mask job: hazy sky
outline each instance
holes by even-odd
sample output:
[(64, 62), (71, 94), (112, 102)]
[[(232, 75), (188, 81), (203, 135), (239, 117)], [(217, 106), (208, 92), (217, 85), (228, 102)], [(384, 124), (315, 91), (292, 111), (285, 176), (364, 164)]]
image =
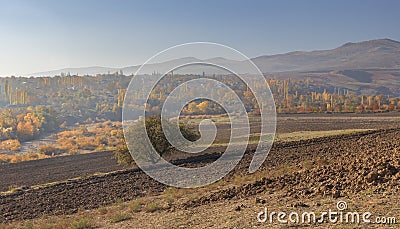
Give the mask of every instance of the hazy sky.
[(388, 38), (400, 40), (400, 1), (377, 0), (373, 1), (330, 0), (300, 1), (262, 1), (208, 0), (194, 1), (186, 0), (152, 1), (146, 0), (138, 1), (60, 0), (56, 1), (52, 0), (0, 0), (0, 76), (24, 74), (70, 67), (98, 66), (121, 67), (140, 64), (159, 51), (174, 45), (196, 41), (207, 41), (221, 43), (232, 47), (251, 57), (268, 54), (275, 54), (298, 50), (330, 49), (350, 41), (359, 41), (380, 38)]

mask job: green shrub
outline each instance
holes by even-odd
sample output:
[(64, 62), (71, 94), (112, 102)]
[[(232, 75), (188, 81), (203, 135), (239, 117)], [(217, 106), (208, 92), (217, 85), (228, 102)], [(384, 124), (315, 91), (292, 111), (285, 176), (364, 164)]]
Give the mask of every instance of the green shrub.
[[(146, 133), (151, 143), (160, 156), (163, 156), (164, 154), (172, 152), (174, 148), (169, 142), (164, 133), (162, 127), (161, 116), (149, 116), (144, 119), (144, 123), (146, 128), (146, 132), (144, 132), (143, 125), (143, 120), (140, 120), (128, 128), (125, 133), (128, 139), (134, 139), (131, 141), (127, 141), (127, 144), (129, 144), (129, 149), (136, 152), (140, 152), (139, 156), (143, 159), (147, 161), (156, 162), (158, 157), (154, 157), (151, 153), (151, 149), (147, 143)], [(124, 144), (124, 147), (120, 148), (115, 151), (115, 156), (120, 164), (131, 164), (133, 160), (131, 155), (126, 144)], [(179, 128), (182, 134), (186, 139), (190, 141), (194, 141), (198, 139), (198, 134), (186, 125), (180, 124)], [(168, 121), (163, 120), (164, 124), (171, 126), (174, 124)], [(177, 135), (171, 134), (169, 136), (175, 136)]]

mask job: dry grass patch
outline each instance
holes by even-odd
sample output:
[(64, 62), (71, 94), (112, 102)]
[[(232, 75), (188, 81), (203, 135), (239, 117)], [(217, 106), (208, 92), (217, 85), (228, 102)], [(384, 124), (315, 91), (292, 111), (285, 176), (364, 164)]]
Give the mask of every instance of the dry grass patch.
[(30, 153), (19, 154), (9, 155), (1, 154), (0, 157), (0, 161), (2, 161), (10, 163), (16, 163), (25, 161), (36, 160), (40, 159), (49, 158), (50, 156), (41, 153), (35, 152), (28, 152)]
[(140, 212), (142, 210), (143, 206), (143, 204), (141, 200), (134, 200), (133, 202), (132, 200), (130, 204), (129, 202), (129, 207), (130, 211), (135, 212)]
[(121, 212), (117, 212), (113, 214), (110, 219), (110, 222), (114, 224), (115, 223), (117, 223), (125, 221), (131, 219), (132, 217), (129, 213)]
[(102, 206), (97, 209), (99, 213), (99, 214), (104, 215), (108, 213), (108, 208), (104, 206)]
[(95, 226), (93, 219), (89, 218), (83, 218), (73, 222), (71, 224), (71, 228), (76, 229), (87, 229), (94, 228)]
[(147, 212), (151, 213), (161, 210), (165, 209), (164, 208), (160, 203), (154, 202), (152, 203), (150, 203), (145, 206), (144, 210)]
[(21, 145), (19, 141), (20, 140), (14, 139), (8, 139), (10, 140), (1, 141), (0, 144), (0, 151), (15, 152), (19, 151), (21, 149)]
[(371, 129), (346, 129), (342, 130), (338, 130), (318, 131), (302, 131), (287, 133), (277, 134), (275, 137), (275, 141), (282, 142), (298, 141), (302, 140), (306, 140), (316, 138), (326, 137), (331, 136), (344, 135), (351, 134), (368, 131), (373, 130)]

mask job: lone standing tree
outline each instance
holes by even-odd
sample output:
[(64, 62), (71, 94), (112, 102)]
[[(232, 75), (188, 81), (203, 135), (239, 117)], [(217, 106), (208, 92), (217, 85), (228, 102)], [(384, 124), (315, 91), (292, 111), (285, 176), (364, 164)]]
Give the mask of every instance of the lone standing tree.
[[(116, 150), (114, 154), (117, 159), (119, 164), (125, 164), (125, 165), (133, 163), (133, 159), (129, 151), (127, 144), (135, 144), (129, 147), (132, 151), (132, 149), (140, 151), (137, 155), (140, 155), (144, 159), (152, 162), (156, 162), (158, 158), (155, 158), (149, 153), (151, 149), (148, 147), (146, 137), (142, 130), (143, 126), (143, 120), (139, 120), (138, 122), (131, 126), (126, 130), (125, 136), (130, 139), (135, 139), (127, 143), (125, 142), (124, 146)], [(174, 147), (170, 144), (163, 131), (161, 122), (161, 118), (160, 114), (155, 116), (149, 116), (144, 119), (147, 135), (152, 145), (161, 157), (162, 156), (173, 151)], [(180, 124), (179, 127), (182, 134), (187, 140), (192, 141), (196, 141), (199, 136), (193, 129), (188, 126), (184, 124)], [(174, 125), (169, 121), (163, 120), (165, 125)]]

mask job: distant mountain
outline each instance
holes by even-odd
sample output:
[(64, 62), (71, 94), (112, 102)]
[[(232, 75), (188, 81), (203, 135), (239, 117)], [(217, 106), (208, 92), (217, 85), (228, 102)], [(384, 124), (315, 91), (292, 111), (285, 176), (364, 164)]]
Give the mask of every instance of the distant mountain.
[(111, 73), (115, 72), (119, 70), (118, 68), (112, 68), (96, 66), (91, 67), (71, 68), (66, 68), (57, 70), (42, 72), (34, 73), (26, 75), (27, 76), (52, 76), (59, 75), (62, 73), (74, 75), (78, 74), (79, 75), (93, 75), (106, 73), (111, 72)]
[(354, 43), (348, 43), (331, 50), (325, 50), (305, 52), (293, 52), (285, 54), (257, 57), (252, 59), (255, 64), (259, 67), (262, 72), (273, 72), (296, 71), (332, 70), (357, 69), (380, 68), (400, 68), (400, 42), (388, 39), (380, 39)]
[[(227, 67), (233, 66), (237, 66), (243, 64), (241, 61), (229, 60), (224, 58), (218, 57), (210, 59), (201, 60), (193, 57), (187, 57), (185, 58), (176, 59), (160, 63), (147, 64), (142, 68), (140, 72), (146, 74), (150, 74), (154, 72), (163, 73), (170, 71), (171, 66), (177, 67), (189, 62), (193, 62), (208, 61), (218, 65), (223, 65)], [(92, 75), (118, 72), (122, 70), (123, 73), (127, 75), (134, 74), (142, 66), (139, 65), (120, 68), (94, 67), (72, 68), (66, 68), (52, 71), (35, 73), (26, 76), (51, 76), (60, 75), (61, 73), (75, 75)], [(177, 70), (176, 72), (181, 73), (196, 73), (200, 74), (204, 71), (208, 73), (214, 73), (227, 74), (228, 72), (224, 70), (215, 67), (199, 66), (194, 65), (186, 68)]]
[[(400, 68), (400, 42), (389, 39), (379, 39), (355, 43), (347, 43), (337, 48), (330, 50), (322, 50), (305, 52), (301, 51), (292, 52), (284, 54), (260, 56), (252, 59), (262, 72), (266, 73), (294, 71), (294, 72), (311, 71), (334, 70), (363, 69), (371, 69), (376, 68), (381, 69)], [(87, 74), (92, 75), (118, 71), (121, 70), (126, 74), (131, 74), (136, 72), (140, 65), (121, 68), (94, 67), (80, 68), (69, 68), (53, 71), (30, 74), (32, 76), (49, 76), (60, 75), (61, 72), (66, 73), (83, 75)], [(173, 60), (161, 63), (149, 64), (141, 71), (148, 74), (155, 72), (163, 73), (169, 70), (168, 67), (172, 65), (177, 66), (187, 62), (187, 60), (195, 62), (200, 60), (190, 57)], [(225, 59), (220, 57), (210, 59), (217, 64), (222, 64), (228, 67), (242, 65), (243, 62)], [(194, 67), (190, 69), (198, 73), (204, 71), (204, 67)], [(207, 68), (207, 73), (222, 73), (214, 68)]]
[[(154, 72), (165, 73), (171, 71), (171, 65), (173, 69), (174, 68), (184, 65), (190, 62), (207, 62), (218, 65), (233, 69), (238, 66), (244, 66), (243, 62), (234, 60), (230, 60), (223, 58), (219, 57), (208, 59), (201, 60), (193, 57), (187, 57), (185, 58), (176, 59), (160, 63), (150, 64), (146, 64), (139, 72), (150, 74)], [(210, 74), (229, 74), (229, 72), (223, 69), (216, 67), (212, 66), (196, 65), (186, 66), (186, 67), (174, 70), (174, 72), (183, 74), (188, 73), (195, 74), (193, 73), (200, 74), (204, 72)], [(131, 74), (136, 72), (140, 66), (131, 66), (133, 67), (122, 68), (123, 72)]]

